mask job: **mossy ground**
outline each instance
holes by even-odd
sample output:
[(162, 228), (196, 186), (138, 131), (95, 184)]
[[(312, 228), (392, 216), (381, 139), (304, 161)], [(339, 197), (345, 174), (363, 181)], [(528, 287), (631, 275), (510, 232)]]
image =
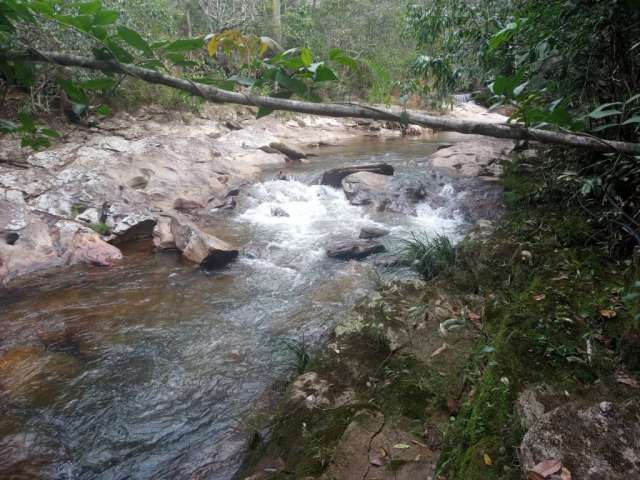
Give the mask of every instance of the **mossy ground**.
[[(354, 392), (352, 403), (335, 408), (308, 409), (287, 405), (279, 414), (270, 441), (261, 448), (248, 472), (255, 471), (258, 459), (279, 458), (286, 466), (267, 478), (317, 478), (328, 468), (345, 429), (362, 407), (383, 413), (388, 422), (397, 419), (408, 432), (441, 452), (438, 473), (448, 480), (520, 479), (517, 451), (523, 432), (513, 410), (518, 394), (528, 386), (542, 382), (567, 399), (585, 394), (593, 387), (614, 384), (614, 372), (623, 364), (630, 372), (640, 372), (638, 323), (639, 299), (628, 299), (639, 273), (632, 261), (613, 259), (590, 223), (581, 212), (567, 211), (560, 200), (540, 194), (544, 171), (516, 164), (504, 174), (506, 216), (491, 237), (466, 241), (459, 246), (457, 267), (419, 287), (382, 289), (380, 299), (357, 309), (359, 327), (337, 337), (339, 356), (332, 349), (314, 358), (308, 368), (328, 380), (337, 395), (346, 387)], [(447, 352), (432, 358), (431, 353), (441, 341), (436, 331), (428, 330), (420, 337), (417, 330), (408, 333), (416, 343), (437, 336), (429, 350), (420, 345), (394, 350), (389, 341), (388, 328), (400, 330), (440, 303), (435, 292), (445, 289), (449, 298), (462, 299), (449, 310), (464, 309), (472, 298), (482, 298), (481, 333), (466, 337)], [(402, 468), (404, 462), (392, 461), (385, 468)], [(424, 432), (432, 427), (439, 431), (433, 439)]]
[[(507, 217), (488, 243), (467, 245), (468, 254), (481, 260), (474, 265), (477, 287), (487, 299), (484, 329), (486, 336), (468, 362), (469, 392), (460, 413), (449, 425), (440, 462), (440, 473), (449, 479), (519, 479), (517, 448), (523, 433), (514, 414), (514, 405), (517, 396), (528, 384), (545, 383), (569, 398), (583, 394), (594, 385), (612, 383), (614, 373), (637, 342), (638, 326), (634, 319), (636, 306), (622, 300), (637, 278), (637, 269), (631, 262), (611, 258), (582, 212), (564, 210), (564, 204), (540, 194), (543, 172), (520, 168), (517, 163), (506, 172), (503, 181), (506, 188)], [(626, 368), (637, 369), (637, 365), (627, 361)]]

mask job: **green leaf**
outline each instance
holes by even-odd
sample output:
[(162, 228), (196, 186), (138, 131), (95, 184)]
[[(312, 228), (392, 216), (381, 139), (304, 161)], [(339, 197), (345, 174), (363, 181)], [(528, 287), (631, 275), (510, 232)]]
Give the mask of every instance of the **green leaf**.
[(47, 128), (42, 128), (39, 132), (46, 136), (54, 138), (58, 138), (60, 137), (60, 133), (55, 130)]
[(204, 41), (202, 37), (197, 37), (199, 38), (177, 40), (168, 44), (169, 45), (164, 46), (164, 50), (167, 52), (184, 52), (202, 49), (204, 45)]
[(309, 90), (306, 84), (300, 80), (288, 76), (280, 70), (277, 70), (275, 80), (282, 86), (294, 93), (302, 97), (306, 97)]
[(341, 49), (334, 48), (330, 50), (329, 55), (329, 59), (334, 62), (339, 63), (348, 67), (356, 71), (358, 67), (358, 61), (348, 55)]
[(151, 56), (153, 53), (151, 48), (149, 44), (135, 31), (124, 26), (119, 26), (117, 30), (119, 37), (133, 47), (143, 52), (147, 55)]
[(315, 70), (313, 80), (317, 82), (328, 81), (333, 81), (338, 80), (338, 78), (333, 70), (324, 64), (320, 64)]
[(112, 112), (111, 111), (111, 110), (107, 105), (103, 104), (96, 108), (97, 113), (103, 116), (110, 116)]
[(51, 17), (63, 24), (74, 27), (79, 30), (86, 32), (90, 32), (94, 23), (93, 17), (86, 15), (51, 15)]
[(300, 53), (300, 57), (304, 65), (308, 67), (309, 66), (313, 63), (313, 55), (312, 51), (308, 48), (303, 48)]
[(621, 125), (617, 123), (610, 123), (608, 124), (599, 126), (590, 130), (593, 132), (600, 132), (606, 130), (610, 128), (618, 127)]
[(640, 115), (636, 115), (628, 119), (620, 125), (626, 126), (627, 125), (636, 124), (640, 124)]
[(78, 8), (79, 13), (85, 15), (91, 15), (97, 13), (102, 8), (102, 4), (101, 0), (96, 0), (89, 2), (82, 2), (74, 3), (69, 6), (73, 7)]
[(0, 119), (0, 133), (12, 133), (16, 131), (18, 127), (15, 123), (6, 120)]
[(118, 20), (119, 16), (119, 12), (112, 10), (99, 10), (93, 18), (93, 25), (110, 25), (114, 23)]
[(256, 119), (259, 119), (267, 116), (271, 114), (275, 110), (263, 107), (260, 107), (258, 110), (256, 117)]
[(108, 32), (104, 27), (100, 26), (93, 26), (91, 30), (94, 36), (99, 40), (103, 42), (105, 41), (108, 36)]
[(88, 103), (86, 95), (78, 85), (68, 80), (61, 80), (57, 83), (59, 83), (71, 101), (74, 102), (84, 104)]
[(33, 118), (28, 114), (24, 112), (18, 112), (17, 117), (20, 122), (20, 130), (28, 132), (36, 132), (35, 122)]
[(122, 63), (131, 63), (134, 61), (134, 57), (116, 41), (112, 38), (110, 38), (105, 41), (105, 44), (118, 61)]
[(82, 82), (78, 84), (78, 88), (89, 90), (107, 90), (111, 88), (116, 84), (115, 80), (108, 78), (101, 78), (99, 79), (95, 79)]
[(618, 110), (605, 110), (597, 111), (595, 110), (587, 115), (589, 118), (596, 119), (600, 119), (616, 115), (622, 115), (623, 112)]
[(621, 111), (613, 109), (613, 110), (609, 108), (623, 105), (622, 102), (612, 102), (601, 105), (590, 113), (585, 116), (587, 117), (597, 119), (605, 118), (609, 116), (616, 115), (622, 115)]
[(636, 94), (631, 97), (626, 101), (625, 100), (625, 105), (627, 105), (637, 100), (640, 100), (640, 94)]

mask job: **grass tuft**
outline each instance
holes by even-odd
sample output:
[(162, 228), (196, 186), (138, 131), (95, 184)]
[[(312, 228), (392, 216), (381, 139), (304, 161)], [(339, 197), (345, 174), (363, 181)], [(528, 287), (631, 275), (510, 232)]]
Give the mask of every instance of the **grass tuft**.
[(409, 264), (427, 280), (432, 279), (449, 270), (456, 264), (457, 258), (457, 252), (456, 248), (448, 237), (441, 234), (431, 237), (424, 233), (420, 234), (412, 233), (411, 238), (404, 240), (401, 253), (405, 261)]

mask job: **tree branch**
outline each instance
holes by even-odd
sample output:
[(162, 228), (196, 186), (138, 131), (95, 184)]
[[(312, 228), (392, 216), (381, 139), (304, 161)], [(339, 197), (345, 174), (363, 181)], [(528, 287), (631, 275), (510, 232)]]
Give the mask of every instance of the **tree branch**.
[(152, 70), (121, 63), (53, 52), (33, 52), (21, 53), (0, 51), (0, 60), (34, 63), (50, 63), (70, 67), (75, 67), (112, 73), (126, 74), (150, 83), (163, 85), (190, 93), (215, 103), (229, 103), (332, 117), (347, 117), (400, 122), (405, 121), (409, 123), (438, 130), (480, 135), (506, 139), (536, 141), (547, 144), (561, 145), (588, 149), (601, 152), (613, 152), (640, 155), (640, 144), (605, 140), (582, 135), (527, 128), (519, 125), (495, 124), (458, 120), (445, 117), (412, 113), (403, 116), (402, 112), (376, 108), (355, 104), (317, 103), (269, 97), (226, 91), (215, 87), (168, 75)]

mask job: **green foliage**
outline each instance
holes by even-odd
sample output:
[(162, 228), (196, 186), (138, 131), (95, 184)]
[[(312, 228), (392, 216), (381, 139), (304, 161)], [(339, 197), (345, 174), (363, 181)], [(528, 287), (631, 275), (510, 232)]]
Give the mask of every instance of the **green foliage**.
[(456, 248), (448, 237), (440, 234), (433, 237), (423, 234), (419, 235), (414, 233), (410, 239), (404, 240), (402, 252), (405, 261), (418, 271), (424, 278), (428, 280), (433, 278), (448, 270), (455, 265), (457, 257), (457, 252)]
[(100, 223), (91, 224), (89, 227), (97, 233), (102, 236), (106, 236), (110, 234), (110, 230), (109, 226), (104, 223), (100, 222)]
[(18, 134), (21, 138), (21, 146), (31, 148), (37, 150), (50, 146), (50, 138), (59, 138), (59, 133), (52, 129), (40, 126), (28, 113), (21, 112), (17, 114), (18, 124), (8, 121), (0, 119), (0, 134)]
[(294, 369), (299, 375), (305, 372), (310, 361), (309, 348), (303, 337), (301, 340), (287, 337), (282, 337), (277, 340), (278, 349), (288, 358), (286, 362), (287, 366)]

